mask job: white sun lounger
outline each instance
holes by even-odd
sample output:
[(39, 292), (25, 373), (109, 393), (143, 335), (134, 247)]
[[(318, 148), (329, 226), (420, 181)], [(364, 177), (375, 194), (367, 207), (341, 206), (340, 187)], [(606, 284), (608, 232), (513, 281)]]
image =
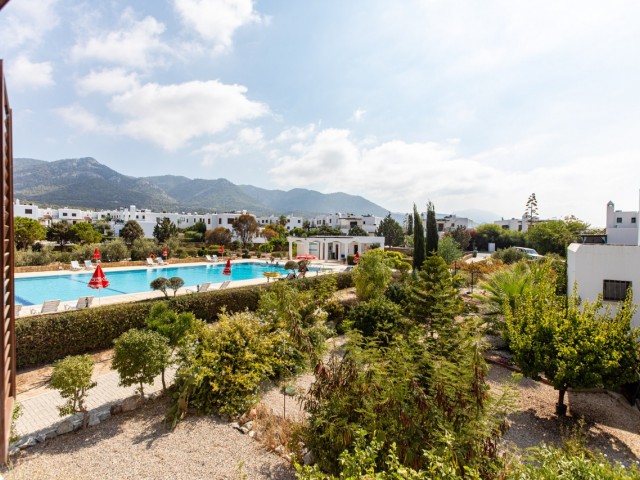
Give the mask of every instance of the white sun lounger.
[(78, 298), (76, 305), (74, 306), (65, 305), (65, 310), (79, 310), (90, 307), (94, 298), (93, 296), (83, 296)]
[(48, 300), (50, 301), (45, 301), (42, 305), (40, 312), (37, 311), (37, 309), (33, 309), (32, 308), (31, 313), (35, 314), (36, 313), (52, 313), (57, 311), (60, 303), (60, 300)]
[(146, 258), (147, 266), (149, 266), (154, 267), (155, 265), (155, 263), (154, 263), (152, 258)]
[(162, 257), (157, 257), (156, 262), (157, 260), (157, 265), (163, 266), (168, 264), (167, 261), (166, 263)]
[(78, 261), (75, 260), (70, 262), (71, 266), (71, 270), (81, 270), (82, 268), (80, 266)]
[(210, 282), (206, 282), (196, 286), (196, 290), (190, 289), (186, 289), (187, 293), (196, 293), (204, 292), (208, 291), (211, 285), (211, 283)]
[(84, 260), (84, 268), (87, 269), (93, 269), (96, 267), (92, 264), (91, 260)]

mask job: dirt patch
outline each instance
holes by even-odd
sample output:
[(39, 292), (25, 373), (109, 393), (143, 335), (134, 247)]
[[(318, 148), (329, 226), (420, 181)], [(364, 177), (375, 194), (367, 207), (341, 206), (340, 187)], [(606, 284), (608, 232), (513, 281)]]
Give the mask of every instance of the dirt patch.
[[(16, 378), (16, 388), (18, 401), (23, 400), (37, 396), (45, 392), (48, 388), (48, 384), (53, 368), (53, 364), (26, 370), (18, 372)], [(92, 376), (94, 379), (111, 371), (111, 361), (113, 357), (113, 349), (111, 349), (91, 354), (95, 364)]]

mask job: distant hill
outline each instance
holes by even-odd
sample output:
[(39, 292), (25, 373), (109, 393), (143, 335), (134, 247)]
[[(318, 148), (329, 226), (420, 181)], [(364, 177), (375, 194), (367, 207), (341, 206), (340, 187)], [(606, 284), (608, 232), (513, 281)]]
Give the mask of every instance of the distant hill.
[(67, 159), (50, 162), (34, 159), (14, 158), (14, 197), (24, 201), (30, 201), (44, 205), (99, 209), (113, 209), (133, 205), (154, 210), (201, 212), (247, 210), (257, 215), (278, 214), (294, 214), (307, 215), (338, 212), (384, 216), (388, 211), (362, 197), (341, 193), (323, 194), (313, 190), (295, 189), (288, 191), (264, 189), (247, 185), (236, 185), (225, 179), (190, 179), (186, 177), (169, 175), (139, 178), (123, 175), (89, 157), (76, 159)]

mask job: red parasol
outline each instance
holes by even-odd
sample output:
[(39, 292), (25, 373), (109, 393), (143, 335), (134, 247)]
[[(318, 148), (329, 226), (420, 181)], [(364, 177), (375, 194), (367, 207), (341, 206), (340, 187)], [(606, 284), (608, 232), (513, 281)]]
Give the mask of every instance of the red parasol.
[(98, 289), (105, 288), (109, 286), (109, 282), (104, 273), (100, 265), (98, 265), (95, 270), (93, 275), (89, 282), (88, 286), (94, 289)]
[(167, 247), (164, 247), (162, 252), (162, 256), (165, 258), (169, 257), (168, 256), (168, 252)]
[[(109, 282), (104, 273), (100, 265), (98, 264), (88, 285), (91, 288), (99, 290), (105, 288), (109, 286)], [(98, 300), (100, 304), (100, 295)]]
[(219, 254), (224, 254), (224, 252), (225, 250), (223, 245), (220, 245), (219, 250)]
[(359, 252), (356, 252), (353, 258), (353, 262), (356, 264), (358, 263), (360, 259)]
[(101, 255), (98, 248), (96, 247), (92, 256), (92, 259), (98, 260), (101, 259)]
[(225, 267), (223, 271), (223, 274), (226, 275), (231, 275), (231, 264), (230, 259), (228, 259)]

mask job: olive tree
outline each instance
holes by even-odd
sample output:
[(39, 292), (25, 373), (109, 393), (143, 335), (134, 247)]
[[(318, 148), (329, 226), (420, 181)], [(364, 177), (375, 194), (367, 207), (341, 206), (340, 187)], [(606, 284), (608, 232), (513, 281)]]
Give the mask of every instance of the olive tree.
[(234, 220), (233, 225), (233, 229), (244, 246), (248, 243), (258, 234), (259, 230), (259, 225), (253, 215), (243, 214)]
[(26, 249), (39, 240), (44, 240), (46, 237), (47, 231), (45, 227), (41, 225), (38, 221), (30, 218), (17, 216), (14, 220), (14, 237), (17, 249)]
[(114, 356), (112, 362), (112, 366), (119, 374), (121, 386), (139, 385), (140, 399), (144, 399), (144, 384), (151, 384), (156, 376), (160, 375), (169, 363), (170, 357), (170, 351), (167, 338), (155, 331), (131, 329), (123, 334), (114, 341)]
[(63, 399), (67, 399), (66, 403), (58, 407), (60, 416), (72, 415), (78, 413), (82, 413), (82, 425), (85, 429), (89, 420), (89, 413), (85, 401), (88, 390), (93, 388), (98, 384), (91, 379), (94, 365), (94, 362), (90, 355), (69, 356), (64, 359), (57, 362), (54, 366), (50, 381), (50, 385), (53, 389), (58, 390)]

